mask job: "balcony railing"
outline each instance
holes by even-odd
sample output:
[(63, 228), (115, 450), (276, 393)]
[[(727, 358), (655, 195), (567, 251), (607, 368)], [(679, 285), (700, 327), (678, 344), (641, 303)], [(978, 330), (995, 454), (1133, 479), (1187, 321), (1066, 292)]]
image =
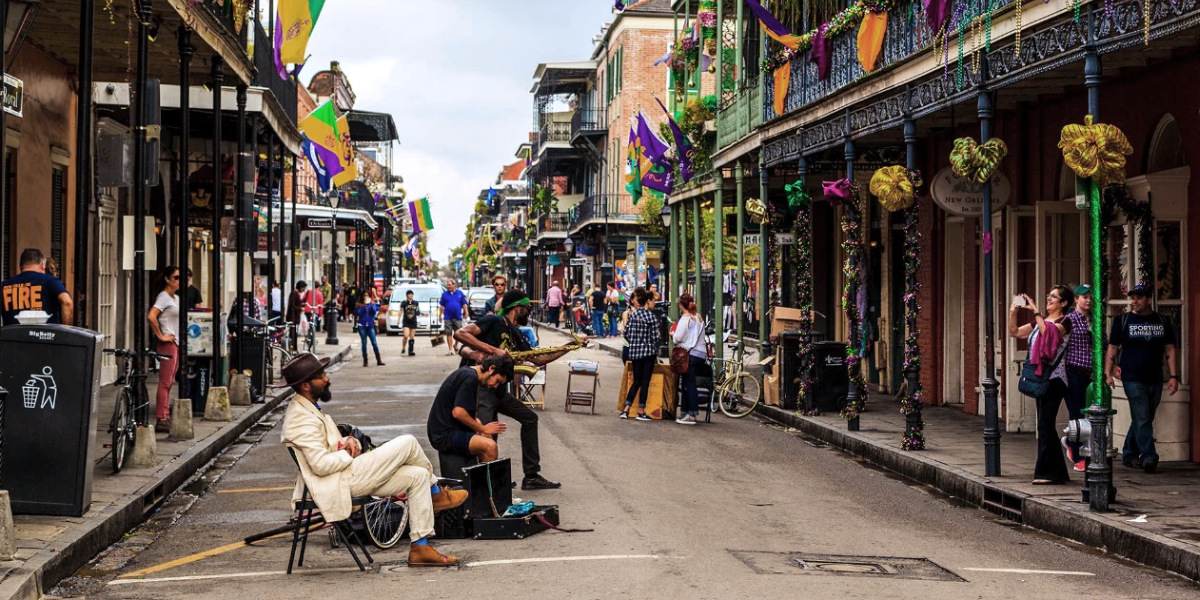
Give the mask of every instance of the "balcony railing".
[(220, 23), (226, 27), (230, 35), (238, 36), (233, 16), (233, 3), (229, 3), (224, 0), (200, 0), (200, 4), (212, 14)]
[(545, 123), (539, 132), (539, 148), (545, 147), (548, 142), (558, 142), (569, 143), (571, 138), (571, 122), (551, 122)]
[(765, 78), (761, 78), (756, 82), (752, 83), (738, 92), (732, 104), (718, 114), (717, 119), (717, 145), (719, 149), (724, 148), (737, 141), (754, 131), (763, 122), (764, 110), (762, 98), (763, 93), (762, 82)]
[(564, 233), (568, 232), (570, 227), (569, 214), (565, 212), (554, 212), (550, 213), (544, 213), (529, 221), (531, 232), (529, 236), (532, 240), (542, 235), (550, 233)]
[(582, 135), (595, 135), (607, 133), (608, 126), (607, 113), (606, 109), (595, 109), (589, 108), (576, 110), (571, 121), (571, 140), (574, 140)]
[(254, 77), (253, 82), (254, 86), (268, 89), (283, 108), (284, 117), (291, 123), (295, 125), (297, 117), (297, 91), (291, 81), (286, 81), (280, 78), (276, 69), (273, 49), (269, 36), (257, 19), (254, 24), (255, 29), (254, 64), (257, 72)]
[(613, 218), (620, 214), (619, 205), (619, 194), (596, 194), (587, 197), (569, 211), (569, 226), (572, 228), (591, 219)]
[[(858, 27), (850, 31), (833, 38), (830, 75), (826, 80), (819, 80), (816, 65), (809, 62), (811, 51), (791, 61), (791, 77), (784, 105), (784, 115), (839, 93), (869, 75), (859, 63), (857, 43)], [(921, 11), (904, 9), (888, 11), (887, 33), (875, 72), (907, 59), (930, 48), (934, 38)], [(764, 86), (761, 97), (764, 114), (768, 120), (779, 116), (774, 109), (775, 90), (770, 74), (763, 74)], [(970, 14), (981, 14), (988, 11), (998, 12), (1015, 0), (968, 0), (971, 5)], [(778, 44), (772, 43), (772, 53), (778, 48)]]

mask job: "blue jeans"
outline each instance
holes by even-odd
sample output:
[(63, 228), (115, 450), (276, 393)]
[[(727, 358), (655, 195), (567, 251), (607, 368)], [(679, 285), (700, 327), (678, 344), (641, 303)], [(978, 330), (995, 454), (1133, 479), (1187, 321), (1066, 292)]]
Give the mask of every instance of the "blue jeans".
[(614, 317), (609, 317), (609, 330), (608, 334), (610, 337), (614, 337), (618, 336), (618, 318)]
[(592, 320), (592, 327), (597, 337), (605, 337), (606, 333), (604, 322), (604, 316), (605, 314), (603, 310), (591, 310)]
[(687, 415), (698, 416), (699, 406), (699, 397), (697, 385), (697, 379), (700, 373), (700, 369), (706, 364), (705, 360), (694, 355), (689, 355), (688, 359), (689, 363), (687, 372), (682, 375), (682, 387), (683, 391), (682, 410), (682, 414)]
[(1123, 387), (1129, 401), (1131, 422), (1123, 448), (1123, 462), (1127, 463), (1139, 458), (1144, 462), (1150, 460), (1158, 461), (1153, 435), (1153, 423), (1156, 411), (1161, 401), (1162, 383), (1152, 384), (1129, 382), (1124, 382)]
[(377, 358), (380, 354), (377, 339), (375, 327), (359, 327), (358, 330), (362, 345), (362, 355), (364, 359), (368, 356), (367, 351), (367, 342), (369, 338)]

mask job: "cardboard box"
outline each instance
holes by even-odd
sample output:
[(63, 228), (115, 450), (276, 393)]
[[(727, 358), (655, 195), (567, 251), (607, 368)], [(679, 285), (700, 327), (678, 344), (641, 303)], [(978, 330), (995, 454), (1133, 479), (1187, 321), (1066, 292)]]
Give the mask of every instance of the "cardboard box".
[(764, 376), (763, 391), (765, 404), (771, 406), (779, 406), (781, 405), (778, 375), (772, 374)]
[(803, 313), (800, 309), (781, 307), (774, 307), (771, 325), (770, 336), (774, 337), (787, 330), (798, 328), (800, 324), (801, 317)]
[[(674, 414), (677, 391), (677, 377), (670, 369), (669, 364), (656, 364), (652, 376), (647, 399), (646, 414), (656, 420), (662, 419), (668, 414)], [(631, 363), (627, 362), (624, 369), (617, 407), (618, 411), (624, 410), (624, 404), (628, 391), (632, 385), (633, 377), (631, 369)], [(637, 413), (639, 400), (636, 396), (630, 411), (631, 418)]]

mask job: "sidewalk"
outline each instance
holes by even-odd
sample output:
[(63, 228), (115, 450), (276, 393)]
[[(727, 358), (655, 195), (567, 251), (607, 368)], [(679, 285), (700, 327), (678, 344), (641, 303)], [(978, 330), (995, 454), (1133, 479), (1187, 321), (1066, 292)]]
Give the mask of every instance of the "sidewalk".
[[(897, 402), (877, 396), (861, 418), (861, 431), (848, 433), (845, 421), (836, 415), (807, 417), (766, 405), (758, 407), (763, 415), (828, 444), (860, 456), (869, 461), (1003, 517), (1156, 568), (1200, 581), (1200, 465), (1189, 463), (1163, 463), (1155, 475), (1127, 468), (1117, 461), (1113, 473), (1117, 496), (1108, 513), (1092, 513), (1081, 498), (1083, 474), (1072, 471), (1072, 483), (1058, 486), (1032, 486), (1037, 441), (1033, 434), (1003, 434), (1001, 441), (1002, 477), (985, 477), (983, 454), (983, 417), (964, 414), (958, 407), (924, 407), (926, 451), (905, 452), (899, 447), (905, 424)], [(1146, 514), (1143, 524), (1129, 521)]]
[[(116, 388), (108, 386), (100, 390), (100, 405), (97, 415), (97, 429), (92, 504), (82, 517), (66, 517), (23, 515), (14, 515), (17, 552), (15, 560), (0, 563), (0, 600), (39, 600), (45, 591), (86, 564), (94, 555), (115, 542), (157, 508), (161, 502), (247, 430), (291, 396), (291, 390), (280, 390), (264, 404), (232, 407), (233, 421), (224, 423), (207, 422), (197, 416), (194, 421), (194, 440), (169, 441), (164, 434), (158, 436), (156, 448), (159, 464), (152, 468), (134, 468), (127, 466), (118, 474), (114, 474), (104, 445), (109, 439), (107, 427), (116, 397)], [(334, 362), (344, 361), (352, 352), (352, 346), (342, 346), (334, 357)]]

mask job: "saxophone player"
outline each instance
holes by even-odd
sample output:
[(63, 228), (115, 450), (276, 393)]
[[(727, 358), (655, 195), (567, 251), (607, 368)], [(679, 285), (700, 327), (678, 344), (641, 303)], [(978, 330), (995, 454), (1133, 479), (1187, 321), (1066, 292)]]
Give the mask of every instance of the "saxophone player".
[[(529, 325), (530, 299), (522, 290), (511, 290), (504, 294), (497, 307), (497, 314), (486, 316), (458, 330), (453, 337), (464, 346), (461, 367), (477, 366), (488, 356), (499, 356), (531, 350), (519, 327)], [(498, 414), (509, 416), (520, 424), (523, 475), (522, 490), (553, 489), (561, 487), (561, 483), (548, 480), (540, 474), (540, 453), (538, 437), (538, 415), (517, 399), (506, 385), (494, 390), (480, 386), (477, 407), (477, 419), (483, 423), (495, 423)], [(573, 349), (568, 347), (531, 358), (526, 361), (536, 366), (547, 365)]]

